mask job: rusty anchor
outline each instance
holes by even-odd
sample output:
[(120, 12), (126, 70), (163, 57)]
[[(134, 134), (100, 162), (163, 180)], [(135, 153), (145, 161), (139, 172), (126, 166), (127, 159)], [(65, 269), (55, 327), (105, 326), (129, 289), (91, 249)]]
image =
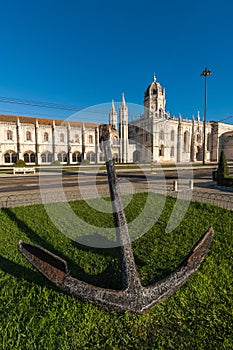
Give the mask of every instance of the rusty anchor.
[(183, 285), (192, 274), (198, 269), (209, 249), (214, 233), (211, 226), (197, 243), (189, 254), (175, 271), (163, 279), (150, 286), (145, 287), (141, 284), (135, 263), (127, 224), (114, 165), (112, 157), (109, 136), (109, 130), (108, 125), (101, 125), (100, 130), (101, 140), (105, 154), (107, 172), (117, 238), (121, 251), (122, 270), (123, 290), (118, 290), (104, 289), (73, 278), (69, 273), (66, 261), (48, 251), (44, 248), (20, 241), (18, 245), (19, 250), (30, 263), (36, 268), (46, 277), (62, 290), (82, 300), (90, 302), (96, 305), (103, 306), (119, 312), (128, 311), (135, 313), (141, 313), (153, 306), (161, 302), (175, 292), (179, 287)]

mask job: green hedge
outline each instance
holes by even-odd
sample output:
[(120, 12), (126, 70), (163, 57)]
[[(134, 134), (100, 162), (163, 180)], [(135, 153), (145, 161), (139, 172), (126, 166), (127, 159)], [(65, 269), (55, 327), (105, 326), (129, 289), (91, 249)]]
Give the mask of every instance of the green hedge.
[(229, 176), (221, 177), (222, 176), (217, 176), (217, 185), (229, 187), (232, 187), (233, 189), (233, 177)]

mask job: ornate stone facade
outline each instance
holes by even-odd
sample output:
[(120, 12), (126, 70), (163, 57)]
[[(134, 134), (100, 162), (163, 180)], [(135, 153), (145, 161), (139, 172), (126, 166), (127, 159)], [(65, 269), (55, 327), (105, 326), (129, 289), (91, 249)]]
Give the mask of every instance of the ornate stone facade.
[[(143, 162), (159, 162), (163, 163), (186, 162), (197, 162), (203, 160), (203, 125), (199, 113), (196, 118), (189, 119), (183, 119), (181, 115), (176, 118), (171, 116), (166, 110), (165, 90), (157, 81), (155, 75), (153, 80), (144, 93), (144, 114), (132, 121), (128, 121), (128, 110), (123, 93), (119, 113), (119, 123), (115, 106), (113, 101), (109, 115), (109, 121), (111, 132), (112, 153), (115, 160), (120, 163)], [(99, 145), (99, 125), (94, 123), (67, 121), (5, 115), (0, 115), (0, 165), (7, 165), (13, 164), (19, 159), (24, 159), (27, 164), (50, 164), (57, 160), (61, 163), (76, 164), (86, 159), (91, 163), (99, 163), (104, 162), (104, 156)], [(228, 160), (233, 160), (233, 125), (213, 121), (206, 123), (206, 147), (205, 157), (207, 162), (217, 162), (222, 148), (225, 152)]]
[[(166, 111), (165, 106), (166, 102), (165, 97), (165, 91), (154, 77), (153, 82), (148, 87), (144, 95), (144, 114), (139, 118), (129, 123), (129, 141), (137, 141), (136, 148), (131, 155), (130, 161), (149, 161), (148, 156), (154, 161), (158, 161), (162, 163), (179, 162), (197, 162), (203, 160), (203, 146), (204, 142), (203, 123), (201, 120), (199, 112), (196, 118), (192, 117), (192, 120), (183, 119), (181, 115), (177, 118), (173, 117)], [(205, 160), (208, 162), (216, 162), (222, 149), (226, 150), (227, 159), (233, 159), (233, 151), (229, 137), (231, 133), (233, 136), (233, 125), (216, 122), (206, 122)], [(150, 150), (146, 156), (146, 149)], [(228, 138), (225, 137), (225, 132)], [(227, 145), (226, 140), (229, 140)]]

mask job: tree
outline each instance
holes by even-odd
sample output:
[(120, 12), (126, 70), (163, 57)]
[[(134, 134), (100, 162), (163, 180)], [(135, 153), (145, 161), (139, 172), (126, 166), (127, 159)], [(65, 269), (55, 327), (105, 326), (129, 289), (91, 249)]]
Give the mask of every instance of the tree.
[(218, 165), (217, 174), (218, 178), (224, 178), (228, 176), (229, 176), (229, 171), (227, 162), (225, 154), (223, 150), (222, 149), (220, 156)]

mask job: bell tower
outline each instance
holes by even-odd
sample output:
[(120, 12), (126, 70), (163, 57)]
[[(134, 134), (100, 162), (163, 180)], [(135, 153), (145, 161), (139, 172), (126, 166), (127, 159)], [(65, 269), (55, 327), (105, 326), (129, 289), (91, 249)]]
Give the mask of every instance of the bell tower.
[(120, 135), (120, 161), (123, 163), (127, 163), (128, 159), (128, 108), (126, 105), (125, 99), (124, 97), (124, 93), (122, 93), (122, 101), (121, 103), (119, 112), (120, 116), (120, 125), (119, 129)]
[(115, 105), (113, 100), (112, 99), (111, 111), (110, 109), (109, 118), (109, 123), (113, 128), (114, 129), (116, 130), (117, 128), (117, 113), (115, 109)]
[(153, 81), (148, 87), (145, 93), (144, 94), (144, 115), (148, 118), (150, 118), (154, 114), (157, 118), (161, 117), (160, 118), (164, 117), (165, 113), (165, 106), (166, 102), (165, 97), (165, 91), (157, 81), (155, 74), (153, 80)]

